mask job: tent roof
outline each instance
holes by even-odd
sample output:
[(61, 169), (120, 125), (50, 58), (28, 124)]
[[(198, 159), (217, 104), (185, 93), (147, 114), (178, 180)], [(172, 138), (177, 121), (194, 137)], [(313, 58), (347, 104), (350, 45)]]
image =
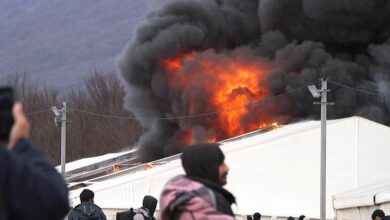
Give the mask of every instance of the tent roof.
[[(84, 167), (98, 163), (103, 161), (108, 160), (127, 154), (137, 151), (134, 149), (126, 151), (117, 153), (111, 153), (99, 156), (94, 157), (84, 158), (70, 162), (66, 163), (65, 170), (67, 172), (69, 172)], [(61, 171), (61, 165), (59, 165), (55, 168), (59, 171)]]
[(390, 201), (390, 178), (385, 180), (381, 181), (354, 189), (337, 195), (333, 196), (333, 204), (335, 209), (341, 209), (355, 207), (366, 206), (370, 206), (388, 202)]

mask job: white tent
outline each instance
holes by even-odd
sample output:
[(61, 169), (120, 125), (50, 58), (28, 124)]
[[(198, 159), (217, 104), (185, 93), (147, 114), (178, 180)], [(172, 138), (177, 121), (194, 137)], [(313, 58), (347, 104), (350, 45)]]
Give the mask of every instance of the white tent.
[[(254, 134), (222, 143), (222, 148), (226, 155), (226, 161), (230, 168), (227, 187), (237, 198), (239, 214), (249, 214), (257, 211), (268, 216), (298, 216), (303, 214), (311, 218), (319, 218), (320, 174), (320, 122), (315, 121), (292, 124), (261, 134)], [(332, 205), (332, 195), (390, 177), (390, 163), (382, 163), (379, 167), (376, 161), (386, 161), (390, 151), (388, 144), (390, 140), (390, 128), (374, 122), (358, 117), (353, 117), (344, 119), (328, 121), (327, 156), (327, 218), (331, 220), (335, 215)], [(175, 156), (170, 159), (164, 159), (165, 163), (152, 168), (96, 183), (88, 187), (96, 192), (96, 202), (105, 209), (121, 209), (140, 206), (142, 198), (146, 193), (158, 198), (162, 188), (168, 179), (183, 172), (180, 161)], [(75, 190), (70, 193), (73, 204), (77, 204), (80, 190)]]
[(333, 196), (333, 205), (336, 210), (337, 215), (338, 219), (352, 220), (369, 219), (374, 209), (380, 208), (384, 210), (386, 214), (390, 214), (390, 179), (386, 179), (375, 183), (364, 186)]

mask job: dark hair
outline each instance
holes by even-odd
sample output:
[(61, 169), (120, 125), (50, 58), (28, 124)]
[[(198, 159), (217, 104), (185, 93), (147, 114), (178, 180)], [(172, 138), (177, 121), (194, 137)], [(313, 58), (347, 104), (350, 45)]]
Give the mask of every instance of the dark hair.
[(372, 216), (371, 216), (373, 220), (376, 218), (374, 217), (379, 217), (383, 218), (385, 216), (385, 212), (384, 214), (383, 210), (379, 209), (376, 209), (372, 214)]
[(260, 220), (261, 218), (261, 214), (257, 212), (253, 214), (253, 219), (256, 220)]
[(82, 202), (89, 201), (89, 200), (94, 198), (94, 192), (88, 189), (84, 189), (80, 194), (80, 201)]
[(252, 220), (252, 216), (249, 215), (248, 214), (246, 219), (248, 220)]

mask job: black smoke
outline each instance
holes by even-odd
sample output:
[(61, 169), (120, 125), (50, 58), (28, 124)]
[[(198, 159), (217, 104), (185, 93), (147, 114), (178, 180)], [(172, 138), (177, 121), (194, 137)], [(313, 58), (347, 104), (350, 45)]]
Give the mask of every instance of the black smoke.
[[(328, 109), (329, 118), (338, 118), (359, 115), (384, 124), (390, 124), (389, 110), (390, 82), (390, 2), (386, 0), (187, 0), (181, 1), (168, 1), (147, 15), (137, 29), (134, 37), (125, 48), (118, 61), (118, 68), (127, 86), (126, 107), (134, 113), (148, 130), (140, 139), (139, 144), (142, 159), (147, 161), (177, 153), (185, 143), (179, 131), (188, 127), (195, 128), (197, 140), (202, 141), (202, 136), (210, 131), (207, 126), (213, 116), (207, 119), (184, 119), (158, 120), (162, 118), (190, 114), (187, 99), (199, 97), (198, 113), (206, 113), (212, 111), (202, 101), (202, 90), (195, 87), (187, 88), (187, 92), (177, 91), (168, 85), (159, 68), (159, 61), (196, 50), (203, 53), (227, 56), (252, 53), (262, 62), (266, 62), (272, 67), (264, 84), (270, 92), (269, 100), (288, 91), (288, 95), (273, 100), (271, 104), (259, 110), (255, 102), (253, 107), (248, 107), (249, 113), (243, 120), (260, 120), (263, 114), (272, 115), (285, 123), (310, 118), (318, 119), (320, 108), (312, 104), (313, 100), (305, 85), (317, 82), (319, 78), (326, 77), (332, 81), (362, 90), (383, 94), (382, 96), (370, 95), (331, 84), (329, 97), (336, 105)], [(199, 95), (185, 96), (190, 93)]]

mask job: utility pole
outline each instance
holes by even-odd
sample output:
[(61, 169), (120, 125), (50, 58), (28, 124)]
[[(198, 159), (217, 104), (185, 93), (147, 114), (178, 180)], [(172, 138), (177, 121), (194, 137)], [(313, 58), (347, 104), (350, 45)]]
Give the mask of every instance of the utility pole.
[(51, 108), (55, 116), (54, 123), (55, 121), (56, 126), (59, 126), (61, 123), (61, 174), (65, 179), (65, 172), (66, 152), (66, 125), (67, 119), (66, 115), (67, 107), (66, 102), (62, 102), (61, 109), (59, 109), (55, 106), (54, 106)]
[(321, 151), (320, 156), (321, 154), (320, 167), (320, 220), (326, 220), (326, 132), (327, 110), (327, 105), (332, 105), (335, 103), (327, 103), (327, 94), (330, 90), (327, 89), (327, 79), (321, 78), (321, 89), (317, 89), (316, 85), (309, 85), (308, 88), (314, 98), (321, 98), (321, 102), (314, 102), (313, 104), (321, 104)]

